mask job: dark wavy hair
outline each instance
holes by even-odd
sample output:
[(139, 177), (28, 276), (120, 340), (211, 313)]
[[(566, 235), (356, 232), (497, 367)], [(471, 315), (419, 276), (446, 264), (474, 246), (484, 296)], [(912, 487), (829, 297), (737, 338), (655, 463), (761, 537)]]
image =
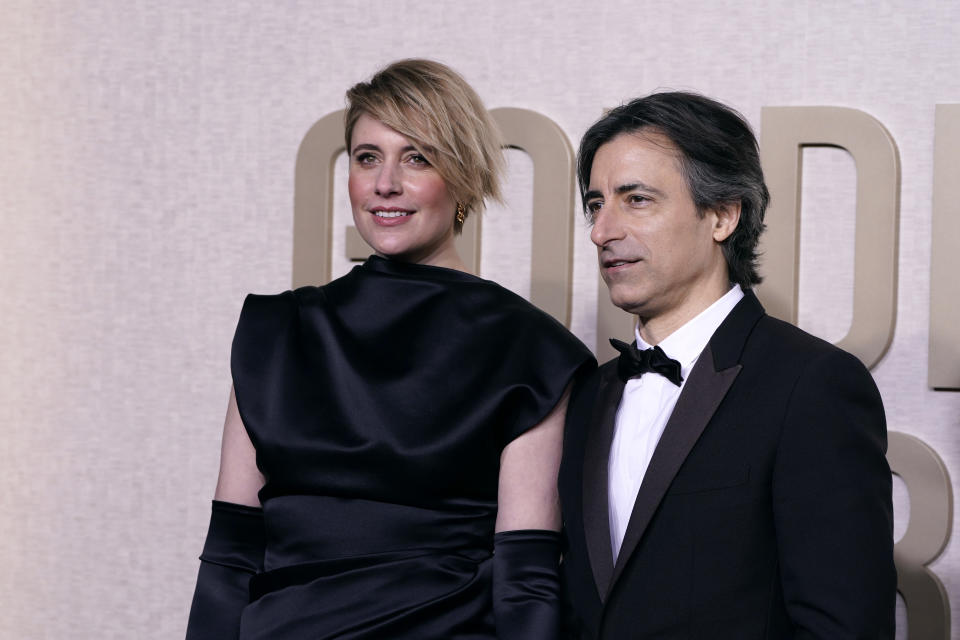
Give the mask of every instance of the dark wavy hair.
[(757, 140), (743, 116), (734, 110), (712, 99), (691, 92), (661, 92), (631, 101), (608, 112), (586, 132), (580, 144), (577, 169), (581, 199), (588, 190), (593, 160), (598, 149), (621, 134), (646, 130), (659, 133), (669, 138), (681, 153), (681, 166), (699, 215), (703, 216), (708, 209), (739, 202), (741, 209), (739, 223), (734, 231), (722, 244), (730, 281), (747, 288), (760, 283), (761, 278), (757, 271), (759, 237), (765, 226), (763, 221), (769, 198), (760, 162)]

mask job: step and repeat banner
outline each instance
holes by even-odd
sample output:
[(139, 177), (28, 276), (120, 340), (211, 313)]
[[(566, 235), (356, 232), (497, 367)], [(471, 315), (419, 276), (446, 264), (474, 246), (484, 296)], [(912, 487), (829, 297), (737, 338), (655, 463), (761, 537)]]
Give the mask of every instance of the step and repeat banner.
[(960, 473), (960, 73), (960, 5), (944, 3), (710, 2), (410, 2), (154, 3), (94, 0), (85, 3), (6, 1), (0, 33), (0, 561), (0, 638), (165, 638), (182, 637), (217, 473), (220, 431), (229, 390), (229, 348), (243, 296), (327, 281), (346, 272), (368, 252), (351, 225), (341, 120), (345, 89), (398, 57), (430, 57), (462, 72), (493, 111), (508, 144), (507, 202), (469, 220), (459, 247), (474, 271), (515, 291), (556, 316), (605, 360), (608, 336), (630, 337), (632, 319), (609, 304), (575, 194), (572, 155), (582, 133), (605, 109), (658, 89), (702, 92), (742, 111), (758, 133), (771, 202), (763, 244), (761, 299), (770, 312), (849, 350), (871, 368), (884, 400), (890, 433), (889, 460), (894, 472), (898, 639), (950, 639), (952, 611), (960, 610), (960, 545), (953, 535), (953, 485)]

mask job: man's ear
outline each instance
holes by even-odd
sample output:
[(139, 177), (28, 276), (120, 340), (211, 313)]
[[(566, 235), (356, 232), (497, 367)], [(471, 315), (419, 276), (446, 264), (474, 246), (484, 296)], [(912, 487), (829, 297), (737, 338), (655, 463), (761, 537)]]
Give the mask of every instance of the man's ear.
[(735, 230), (739, 222), (741, 210), (741, 203), (738, 199), (738, 201), (717, 206), (713, 210), (715, 217), (712, 233), (714, 240), (719, 243), (727, 239)]

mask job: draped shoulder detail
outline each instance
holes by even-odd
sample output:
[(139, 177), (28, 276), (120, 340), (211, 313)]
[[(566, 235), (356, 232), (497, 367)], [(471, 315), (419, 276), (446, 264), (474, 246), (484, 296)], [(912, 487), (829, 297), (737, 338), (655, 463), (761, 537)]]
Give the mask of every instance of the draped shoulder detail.
[(488, 389), (504, 402), (498, 433), (501, 447), (540, 422), (558, 403), (567, 385), (581, 368), (592, 370), (596, 363), (590, 351), (558, 321), (516, 294), (495, 283), (461, 271), (392, 261), (373, 256), (362, 267), (370, 272), (399, 279), (423, 279), (445, 284), (449, 298), (444, 305), (437, 305), (434, 313), (445, 325), (437, 328), (433, 348), (448, 352), (454, 362), (458, 362), (457, 351), (471, 355), (459, 361), (461, 365), (449, 371), (451, 376), (462, 375), (465, 368), (471, 369), (474, 382), (462, 391)]
[[(489, 456), (497, 460), (504, 445), (537, 424), (551, 411), (576, 372), (594, 362), (589, 350), (556, 320), (501, 286), (460, 271), (373, 258), (323, 287), (306, 287), (274, 296), (249, 295), (242, 311), (233, 345), (232, 368), (238, 406), (267, 482), (260, 499), (288, 491), (317, 491), (314, 484), (352, 496), (358, 487), (365, 495), (368, 478), (354, 484), (357, 475), (372, 474), (385, 464), (407, 466), (408, 478), (427, 496), (443, 493), (456, 496), (480, 486), (495, 493), (496, 485), (475, 480), (498, 472), (479, 462)], [(436, 473), (453, 479), (451, 486), (437, 487)]]
[(249, 429), (248, 415), (258, 417), (269, 414), (272, 409), (271, 404), (279, 398), (268, 392), (269, 387), (283, 384), (284, 377), (290, 374), (287, 365), (289, 354), (297, 350), (299, 318), (297, 300), (293, 293), (289, 291), (276, 295), (248, 295), (243, 305), (232, 345), (231, 366), (233, 380), (238, 407), (252, 441), (256, 447), (259, 439), (257, 431)]

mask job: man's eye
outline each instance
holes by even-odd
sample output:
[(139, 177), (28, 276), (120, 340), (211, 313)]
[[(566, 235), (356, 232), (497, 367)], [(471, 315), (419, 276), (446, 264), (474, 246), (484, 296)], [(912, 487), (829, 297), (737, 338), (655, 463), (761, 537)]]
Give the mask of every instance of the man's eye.
[(586, 204), (584, 208), (584, 214), (588, 224), (593, 224), (597, 215), (602, 207), (602, 201), (591, 201)]
[(628, 202), (632, 204), (642, 204), (647, 202), (650, 200), (645, 196), (637, 194), (631, 194), (628, 199)]

